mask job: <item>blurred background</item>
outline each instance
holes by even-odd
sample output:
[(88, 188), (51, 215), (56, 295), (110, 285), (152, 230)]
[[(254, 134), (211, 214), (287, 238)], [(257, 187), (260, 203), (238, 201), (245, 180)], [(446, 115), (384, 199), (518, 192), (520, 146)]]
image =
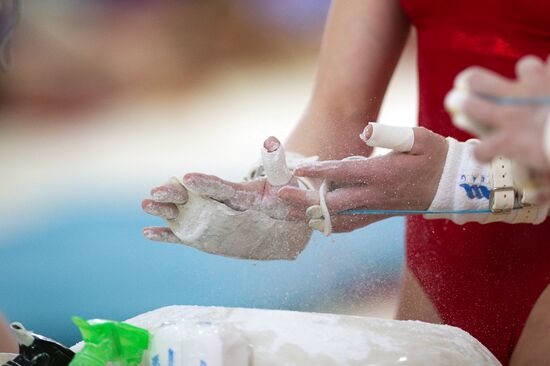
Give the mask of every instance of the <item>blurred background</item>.
[[(259, 156), (261, 143), (269, 134), (285, 139), (305, 108), (313, 82), (323, 26), (330, 0), (48, 0), (23, 0), (23, 16), (14, 36), (12, 69), (0, 79), (0, 309), (10, 321), (20, 320), (29, 328), (70, 345), (80, 337), (69, 316), (122, 320), (158, 307), (175, 304), (213, 305), (289, 309), (393, 317), (403, 259), (404, 220), (398, 217), (355, 232), (324, 237), (316, 234), (305, 252), (295, 261), (256, 262), (216, 257), (187, 247), (149, 242), (141, 236), (142, 227), (162, 223), (142, 212), (139, 204), (153, 186), (195, 170), (239, 181)], [(416, 78), (413, 36), (393, 79), (379, 121), (390, 124), (412, 125), (416, 119)]]

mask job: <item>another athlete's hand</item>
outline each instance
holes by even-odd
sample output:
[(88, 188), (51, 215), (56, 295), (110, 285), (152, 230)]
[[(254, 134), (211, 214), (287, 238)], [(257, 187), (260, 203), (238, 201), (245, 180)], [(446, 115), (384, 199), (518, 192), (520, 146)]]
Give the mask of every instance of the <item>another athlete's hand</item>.
[[(327, 193), (326, 200), (331, 216), (333, 232), (347, 232), (383, 219), (389, 216), (340, 216), (335, 214), (340, 211), (354, 209), (426, 210), (430, 205), (436, 192), (446, 159), (447, 143), (443, 137), (423, 128), (414, 128), (414, 144), (410, 152), (404, 153), (393, 152), (387, 155), (361, 160), (323, 161), (300, 166), (294, 170), (294, 176), (325, 179), (332, 182), (332, 190)], [(290, 212), (298, 218), (308, 207), (319, 204), (319, 195), (317, 191), (305, 190), (294, 187), (284, 187), (279, 190), (279, 197), (296, 209)], [(367, 132), (367, 142), (372, 130)]]
[(461, 73), (457, 78), (463, 78), (468, 87), (469, 97), (464, 101), (463, 112), (478, 123), (490, 128), (491, 132), (475, 150), (475, 155), (480, 161), (487, 162), (492, 160), (495, 156), (500, 155), (516, 160), (537, 171), (550, 173), (550, 164), (549, 157), (545, 154), (544, 141), (545, 129), (550, 121), (550, 105), (510, 105), (498, 104), (476, 96), (476, 92), (488, 95), (503, 97), (536, 98), (550, 98), (550, 59), (545, 63), (536, 57), (528, 56), (519, 61), (516, 68), (517, 80), (508, 79), (489, 70), (477, 67), (470, 68)]

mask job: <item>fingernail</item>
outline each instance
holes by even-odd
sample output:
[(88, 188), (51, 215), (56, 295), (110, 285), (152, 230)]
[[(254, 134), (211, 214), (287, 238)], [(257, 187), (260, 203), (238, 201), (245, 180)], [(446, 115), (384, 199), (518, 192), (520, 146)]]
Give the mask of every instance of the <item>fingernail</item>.
[(373, 132), (373, 128), (372, 123), (374, 122), (369, 122), (362, 132), (359, 136), (365, 143), (371, 138)]
[(266, 152), (273, 152), (279, 149), (281, 145), (280, 141), (276, 138), (272, 136), (269, 137), (269, 138), (265, 140), (264, 144), (264, 148), (268, 151)]

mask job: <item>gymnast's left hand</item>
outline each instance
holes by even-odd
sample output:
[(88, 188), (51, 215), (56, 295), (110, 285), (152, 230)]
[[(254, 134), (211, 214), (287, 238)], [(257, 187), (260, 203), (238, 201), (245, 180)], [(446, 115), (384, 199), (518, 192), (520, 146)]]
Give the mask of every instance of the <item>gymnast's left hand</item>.
[[(335, 160), (315, 162), (299, 166), (294, 171), (294, 176), (314, 178), (331, 182), (331, 189), (326, 196), (326, 202), (330, 212), (333, 232), (348, 232), (388, 217), (384, 215), (336, 215), (341, 211), (354, 209), (395, 210), (423, 210), (428, 209), (437, 191), (438, 185), (445, 163), (447, 151), (447, 143), (444, 137), (424, 128), (414, 128), (414, 143), (410, 151), (405, 153), (392, 152), (386, 155), (360, 160)], [(278, 196), (297, 211), (291, 212), (298, 220), (308, 207), (319, 204), (319, 192), (312, 190), (308, 190), (287, 186), (278, 190)], [(367, 130), (366, 134), (368, 139), (373, 130)]]

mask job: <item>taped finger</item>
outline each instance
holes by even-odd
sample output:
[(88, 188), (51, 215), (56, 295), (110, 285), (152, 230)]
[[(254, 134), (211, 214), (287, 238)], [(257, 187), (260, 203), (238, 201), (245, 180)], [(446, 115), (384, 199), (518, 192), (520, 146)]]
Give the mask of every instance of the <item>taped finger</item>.
[(292, 178), (292, 174), (286, 163), (286, 158), (284, 149), (279, 140), (274, 137), (269, 137), (264, 143), (262, 151), (262, 161), (268, 182), (274, 186), (282, 186), (290, 182)]
[(377, 123), (370, 122), (365, 128), (360, 136), (363, 141), (370, 147), (377, 147), (390, 149), (399, 152), (409, 152), (413, 148), (414, 142), (414, 133), (412, 127), (402, 127), (385, 125)]

